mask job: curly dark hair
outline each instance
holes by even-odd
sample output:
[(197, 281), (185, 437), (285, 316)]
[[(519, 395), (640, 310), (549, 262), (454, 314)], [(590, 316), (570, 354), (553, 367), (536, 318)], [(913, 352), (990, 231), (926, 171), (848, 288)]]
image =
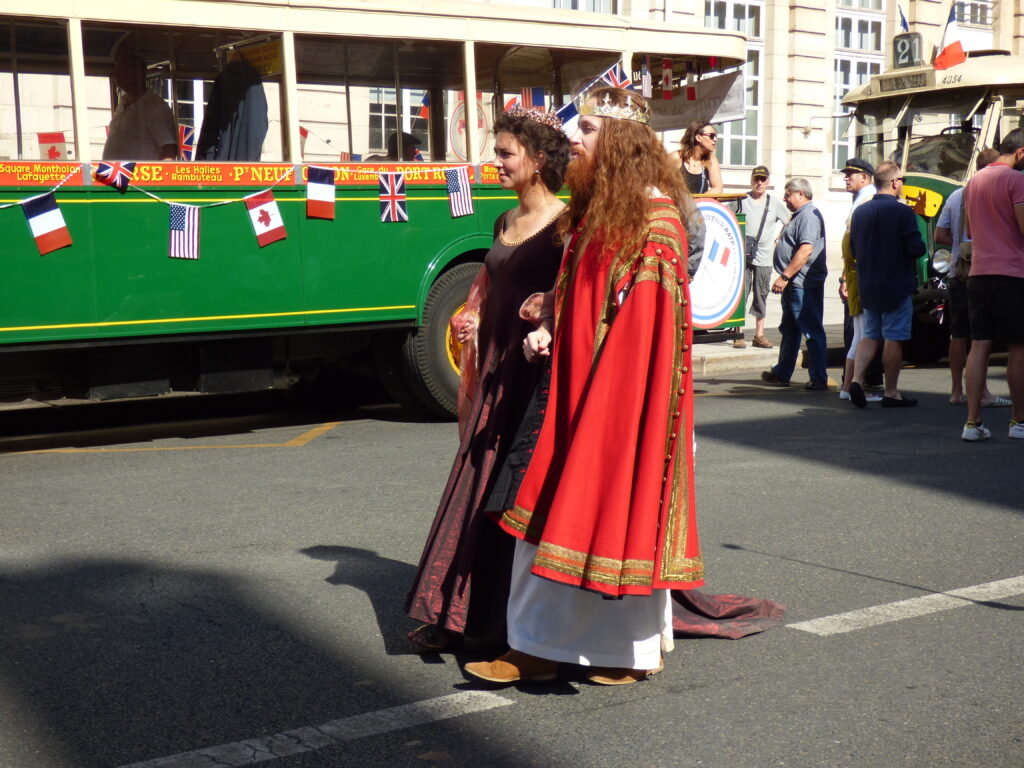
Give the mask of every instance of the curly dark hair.
[(544, 157), (539, 168), (542, 181), (552, 193), (557, 193), (562, 187), (565, 173), (570, 159), (569, 142), (564, 132), (527, 117), (509, 115), (502, 113), (495, 121), (493, 131), (495, 136), (503, 132), (509, 133), (532, 155), (540, 154)]

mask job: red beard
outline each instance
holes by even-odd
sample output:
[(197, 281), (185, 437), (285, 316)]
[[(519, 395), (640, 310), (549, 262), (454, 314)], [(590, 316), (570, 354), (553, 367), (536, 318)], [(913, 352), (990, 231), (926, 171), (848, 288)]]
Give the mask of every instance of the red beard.
[(593, 193), (596, 174), (596, 165), (595, 158), (587, 153), (579, 153), (570, 163), (565, 174), (565, 182), (575, 197), (589, 200)]

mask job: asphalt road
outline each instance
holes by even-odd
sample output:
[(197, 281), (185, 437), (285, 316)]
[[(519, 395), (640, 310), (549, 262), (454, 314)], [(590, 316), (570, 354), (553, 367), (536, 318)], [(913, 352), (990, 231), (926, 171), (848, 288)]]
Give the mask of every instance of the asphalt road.
[[(399, 610), (456, 446), (452, 424), (407, 422), (395, 408), (367, 399), (335, 412), (294, 412), (272, 397), (121, 404), (53, 415), (0, 414), (0, 463), (0, 765), (6, 768), (211, 768), (259, 759), (272, 768), (388, 766), (823, 768), (835, 766), (1012, 768), (1024, 765), (1022, 628), (1024, 588), (1004, 585), (1024, 575), (1023, 443), (1006, 439), (1007, 408), (987, 412), (993, 439), (968, 445), (958, 439), (965, 411), (945, 404), (947, 371), (904, 371), (904, 390), (922, 398), (918, 409), (858, 411), (831, 393), (768, 389), (751, 373), (700, 382), (697, 404), (699, 517), (710, 591), (770, 597), (787, 605), (786, 625), (910, 599), (922, 611), (887, 608), (865, 627), (823, 636), (787, 625), (741, 640), (678, 640), (661, 676), (619, 689), (588, 685), (570, 670), (554, 684), (482, 690), (460, 674), (465, 657), (414, 655), (403, 640), (412, 623)], [(941, 597), (943, 592), (1001, 581), (1001, 596)], [(992, 369), (992, 390), (1005, 394), (1004, 368)]]

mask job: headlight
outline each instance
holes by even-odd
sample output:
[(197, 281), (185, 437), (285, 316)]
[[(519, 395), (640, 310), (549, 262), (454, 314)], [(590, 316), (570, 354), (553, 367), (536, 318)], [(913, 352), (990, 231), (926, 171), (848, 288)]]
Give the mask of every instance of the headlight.
[(945, 248), (939, 248), (934, 251), (931, 258), (932, 268), (937, 272), (944, 275), (948, 273), (951, 259), (951, 253), (949, 249)]

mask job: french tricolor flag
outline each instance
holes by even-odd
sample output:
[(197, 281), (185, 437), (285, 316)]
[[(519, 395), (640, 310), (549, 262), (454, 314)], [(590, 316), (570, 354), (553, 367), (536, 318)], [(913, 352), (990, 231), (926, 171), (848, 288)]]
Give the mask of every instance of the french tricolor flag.
[(264, 247), (279, 240), (286, 238), (286, 232), (278, 206), (270, 190), (266, 190), (243, 199), (245, 203), (260, 247)]
[(709, 261), (717, 263), (723, 266), (727, 265), (731, 252), (727, 246), (722, 245), (717, 241), (713, 241), (710, 252), (708, 256)]
[(335, 175), (333, 169), (309, 165), (307, 183), (307, 218), (313, 218), (335, 220)]
[(56, 203), (53, 192), (24, 200), (21, 204), (33, 236), (41, 256), (51, 252), (72, 245), (72, 240), (62, 215)]

